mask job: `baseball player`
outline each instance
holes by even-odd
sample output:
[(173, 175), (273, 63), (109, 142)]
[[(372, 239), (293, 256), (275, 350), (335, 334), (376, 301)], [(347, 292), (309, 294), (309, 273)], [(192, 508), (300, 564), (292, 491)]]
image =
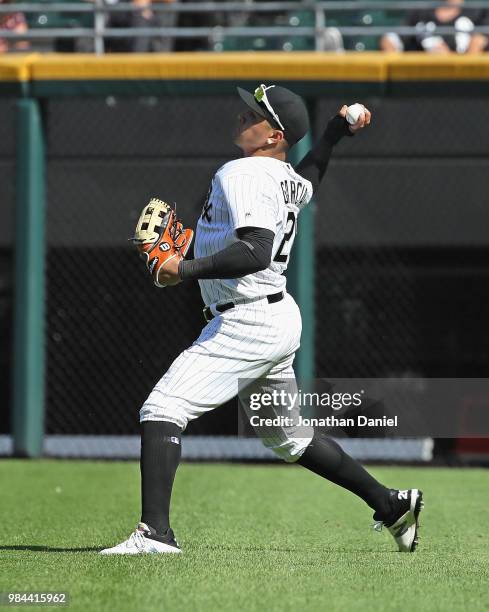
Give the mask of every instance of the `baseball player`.
[[(295, 380), (292, 364), (300, 342), (301, 326), (300, 312), (292, 296), (287, 293), (285, 276), (300, 212), (310, 201), (325, 173), (334, 147), (343, 136), (351, 136), (371, 123), (371, 113), (365, 107), (354, 126), (346, 122), (346, 105), (329, 122), (320, 140), (294, 169), (286, 160), (289, 149), (305, 136), (309, 128), (308, 112), (301, 98), (284, 87), (261, 84), (253, 93), (237, 88), (245, 108), (239, 116), (234, 141), (243, 153), (242, 158), (224, 164), (213, 177), (197, 226), (193, 261), (184, 258), (193, 233), (176, 221), (168, 205), (154, 199), (142, 213), (135, 237), (156, 285), (167, 287), (196, 279), (200, 284), (206, 324), (197, 340), (178, 356), (151, 392), (140, 412), (142, 432), (141, 451), (142, 512), (140, 523), (127, 540), (100, 552), (107, 554), (181, 553), (168, 519), (174, 477), (181, 457), (181, 436), (189, 421), (248, 391), (239, 388), (239, 380)], [(373, 509), (378, 529), (384, 524), (394, 537), (401, 551), (414, 551), (417, 543), (418, 516), (422, 507), (422, 492), (417, 489), (392, 490), (379, 483), (332, 439), (309, 428), (277, 427), (268, 429), (263, 442), (285, 461), (297, 463), (359, 496)]]

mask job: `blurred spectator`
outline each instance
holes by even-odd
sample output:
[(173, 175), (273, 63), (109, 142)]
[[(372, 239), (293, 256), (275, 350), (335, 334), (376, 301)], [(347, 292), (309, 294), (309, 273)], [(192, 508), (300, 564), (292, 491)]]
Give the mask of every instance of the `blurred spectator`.
[[(55, 12), (46, 12), (43, 16), (43, 27), (54, 28), (81, 28), (94, 29), (94, 13), (60, 12)], [(70, 52), (89, 53), (94, 53), (94, 39), (90, 37), (75, 38), (54, 38), (54, 51), (66, 53)], [(83, 2), (94, 4), (94, 0), (61, 0), (65, 3), (81, 4)], [(47, 39), (43, 39), (35, 43), (37, 48), (45, 43)]]
[[(154, 11), (152, 7), (152, 0), (131, 0), (132, 4), (141, 10), (128, 12), (109, 12), (107, 27), (112, 28), (156, 28), (175, 27), (178, 19), (178, 13), (170, 11)], [(110, 52), (169, 52), (174, 50), (174, 39), (170, 37), (164, 37), (160, 35), (129, 38), (116, 38), (106, 39), (106, 50)], [(154, 0), (167, 4), (175, 3), (175, 0)]]
[[(467, 9), (463, 6), (463, 0), (447, 0), (444, 6), (433, 9), (414, 10), (407, 14), (404, 25), (414, 27), (418, 30), (419, 34), (408, 36), (400, 36), (396, 33), (390, 32), (383, 36), (380, 43), (380, 48), (384, 51), (425, 51), (431, 53), (445, 54), (454, 52), (459, 53), (476, 53), (487, 50), (489, 39), (486, 35), (473, 32), (475, 26), (487, 24), (489, 19), (485, 10)], [(453, 26), (457, 32), (453, 35), (441, 35), (433, 33), (438, 26)]]
[[(232, 17), (233, 13), (223, 13), (222, 11), (208, 12), (196, 11), (198, 12), (183, 12), (179, 15), (179, 19), (178, 23), (180, 27), (197, 27), (195, 28), (217, 27), (230, 24), (228, 20)], [(176, 50), (188, 52), (201, 51), (208, 51), (213, 49), (214, 40), (212, 36), (202, 35), (189, 38), (179, 38), (176, 42)], [(194, 0), (180, 0), (180, 3), (192, 2)], [(236, 23), (236, 25), (243, 25), (243, 23)], [(224, 3), (225, 0), (218, 0)]]
[[(26, 20), (23, 13), (14, 10), (10, 13), (0, 13), (0, 29), (8, 30), (19, 33), (24, 33), (28, 29)], [(11, 39), (5, 39), (0, 37), (0, 53), (3, 53), (11, 51), (24, 51), (29, 50), (30, 46), (29, 41), (15, 41)], [(0, 3), (4, 4), (8, 4), (11, 0), (0, 0)]]

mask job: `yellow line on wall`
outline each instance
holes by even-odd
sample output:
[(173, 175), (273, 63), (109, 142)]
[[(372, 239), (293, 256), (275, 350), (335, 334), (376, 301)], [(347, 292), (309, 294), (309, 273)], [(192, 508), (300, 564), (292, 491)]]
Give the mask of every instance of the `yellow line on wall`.
[(404, 54), (389, 54), (384, 57), (388, 63), (388, 70), (387, 79), (391, 81), (411, 81), (442, 80), (452, 81), (469, 80), (489, 80), (489, 54), (465, 55), (449, 55), (441, 56), (412, 53)]
[(269, 82), (273, 80), (367, 82), (444, 80), (489, 80), (489, 54), (466, 56), (433, 56), (421, 53), (387, 54), (377, 52), (351, 53), (279, 52), (228, 52), (224, 53), (123, 54), (110, 54), (102, 56), (83, 54), (44, 54), (7, 55), (0, 57), (0, 80), (15, 82), (33, 80), (43, 81), (74, 80), (248, 80)]
[(32, 66), (33, 80), (61, 80), (72, 79), (99, 80), (122, 79), (154, 79), (187, 80), (195, 79), (212, 80), (226, 79), (255, 80), (328, 80), (381, 81), (386, 78), (386, 66), (379, 54), (373, 54), (368, 57), (361, 54), (321, 54), (306, 52), (288, 53), (262, 52), (231, 53), (189, 53), (112, 55), (100, 56), (49, 54), (44, 56)]
[(9, 82), (25, 82), (31, 80), (31, 65), (40, 56), (36, 53), (26, 54), (4, 55), (0, 56), (0, 81)]

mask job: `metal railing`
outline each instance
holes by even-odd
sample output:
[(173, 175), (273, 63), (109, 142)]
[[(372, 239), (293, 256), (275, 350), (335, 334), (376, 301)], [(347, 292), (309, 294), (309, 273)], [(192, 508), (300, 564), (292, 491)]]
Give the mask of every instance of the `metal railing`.
[[(83, 3), (50, 2), (32, 3), (25, 2), (0, 4), (0, 14), (16, 12), (49, 14), (53, 13), (93, 15), (93, 27), (45, 28), (34, 28), (22, 33), (0, 29), (0, 38), (10, 40), (73, 39), (84, 38), (93, 39), (95, 53), (104, 54), (104, 39), (163, 37), (174, 39), (203, 38), (215, 43), (228, 37), (241, 38), (262, 37), (266, 38), (299, 37), (314, 39), (314, 48), (318, 51), (322, 50), (324, 37), (328, 27), (328, 14), (343, 12), (359, 13), (367, 11), (385, 11), (402, 13), (415, 9), (433, 9), (447, 4), (443, 2), (418, 0), (403, 1), (383, 0), (341, 0), (290, 2), (277, 1), (256, 3), (251, 0), (240, 2), (225, 2), (153, 3), (149, 6), (154, 13), (173, 13), (214, 14), (217, 21), (219, 13), (244, 13), (248, 14), (310, 12), (314, 15), (314, 24), (308, 25), (234, 26), (219, 22), (212, 26), (192, 27), (107, 27), (107, 16), (113, 13), (140, 13), (149, 7), (137, 6), (129, 2), (111, 4), (103, 0), (88, 0)], [(333, 26), (344, 36), (380, 36), (390, 31), (405, 36), (420, 34), (420, 28), (400, 25), (374, 25), (364, 21), (362, 25), (337, 25)], [(489, 0), (464, 2), (464, 9), (487, 10), (489, 15)], [(452, 26), (438, 26), (430, 30), (430, 35), (453, 35), (457, 30)], [(489, 25), (475, 26), (471, 32), (489, 34)]]

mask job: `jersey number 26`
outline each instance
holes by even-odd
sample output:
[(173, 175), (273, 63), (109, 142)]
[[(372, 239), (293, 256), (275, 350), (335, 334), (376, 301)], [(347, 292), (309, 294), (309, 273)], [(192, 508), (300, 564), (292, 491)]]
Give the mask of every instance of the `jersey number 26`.
[(284, 236), (281, 242), (276, 255), (273, 261), (280, 263), (288, 264), (288, 261), (295, 236), (296, 224), (297, 219), (296, 214), (290, 211), (288, 213)]

